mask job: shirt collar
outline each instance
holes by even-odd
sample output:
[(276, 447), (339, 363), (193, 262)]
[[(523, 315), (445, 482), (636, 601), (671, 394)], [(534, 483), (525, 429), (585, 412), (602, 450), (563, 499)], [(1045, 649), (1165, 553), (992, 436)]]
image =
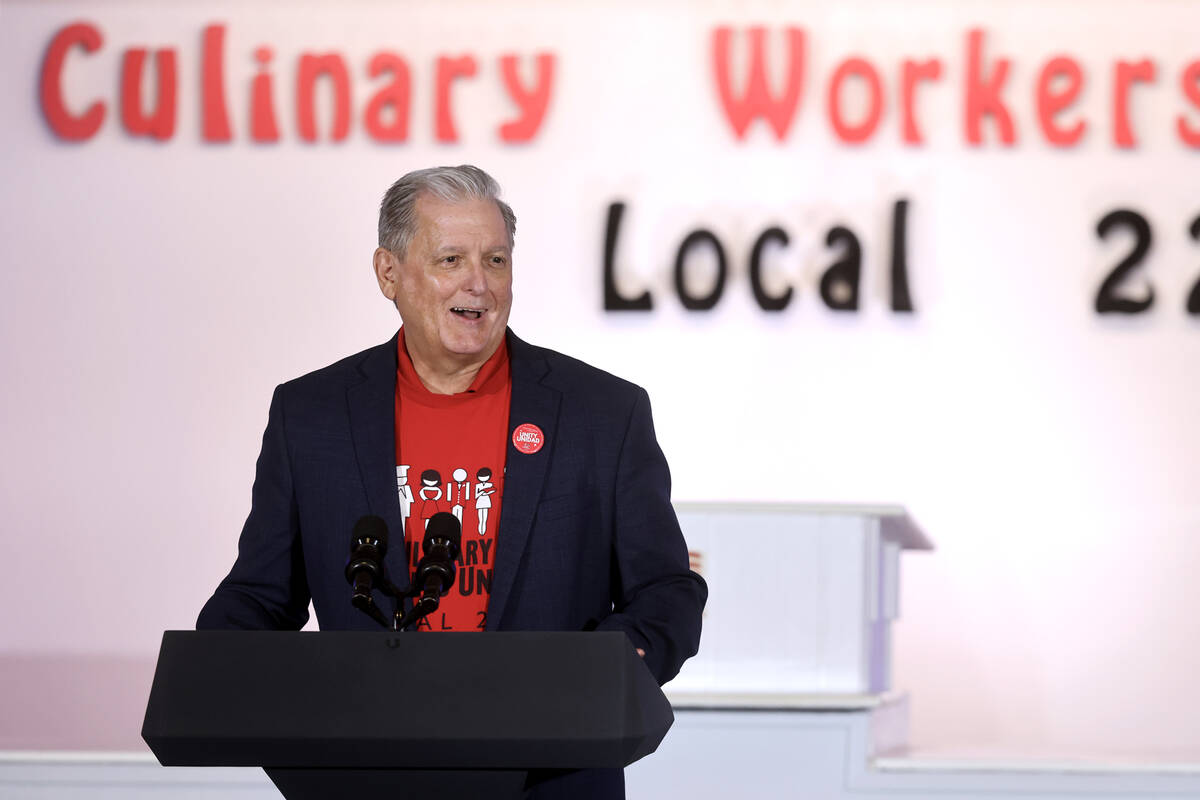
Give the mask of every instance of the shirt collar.
[(441, 398), (467, 398), (474, 395), (493, 394), (503, 390), (510, 380), (509, 359), (507, 335), (493, 354), (482, 366), (469, 387), (465, 391), (451, 395), (440, 395), (429, 391), (421, 380), (413, 365), (405, 343), (405, 332), (402, 325), (397, 338), (397, 388), (404, 393), (428, 399)]

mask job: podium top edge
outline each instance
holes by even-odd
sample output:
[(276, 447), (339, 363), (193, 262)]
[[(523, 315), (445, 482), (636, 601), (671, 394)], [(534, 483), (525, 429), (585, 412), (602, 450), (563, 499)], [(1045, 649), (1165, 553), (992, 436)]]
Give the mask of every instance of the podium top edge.
[(880, 519), (884, 538), (898, 543), (903, 549), (920, 550), (934, 550), (934, 543), (916, 523), (903, 505), (882, 503), (806, 503), (742, 501), (726, 502), (698, 501), (680, 501), (672, 503), (677, 512), (702, 513), (764, 513), (801, 514), (819, 516), (855, 516)]

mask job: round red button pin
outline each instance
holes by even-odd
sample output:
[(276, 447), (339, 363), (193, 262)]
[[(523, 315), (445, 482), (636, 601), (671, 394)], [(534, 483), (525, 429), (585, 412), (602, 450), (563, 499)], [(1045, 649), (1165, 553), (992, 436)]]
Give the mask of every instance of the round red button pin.
[(523, 423), (515, 428), (512, 437), (513, 444), (516, 449), (525, 454), (532, 454), (538, 452), (542, 447), (545, 441), (543, 432), (537, 425), (530, 423)]

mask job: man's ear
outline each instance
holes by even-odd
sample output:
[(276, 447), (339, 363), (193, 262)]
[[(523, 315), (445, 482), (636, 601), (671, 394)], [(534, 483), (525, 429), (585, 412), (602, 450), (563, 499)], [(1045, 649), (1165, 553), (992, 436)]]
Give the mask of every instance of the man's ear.
[(373, 266), (381, 292), (386, 297), (394, 303), (399, 289), (399, 262), (394, 253), (382, 247), (378, 247), (374, 252), (373, 259)]

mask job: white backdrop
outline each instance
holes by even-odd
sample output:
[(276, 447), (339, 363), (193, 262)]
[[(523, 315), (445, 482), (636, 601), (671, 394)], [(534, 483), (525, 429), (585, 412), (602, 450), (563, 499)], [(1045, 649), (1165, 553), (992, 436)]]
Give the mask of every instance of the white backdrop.
[[(1199, 55), (1200, 6), (1185, 2), (940, 3), (482, 2), (362, 3), (0, 2), (0, 304), (3, 419), (0, 656), (1, 746), (132, 746), (160, 630), (185, 627), (232, 562), (272, 386), (390, 337), (398, 322), (369, 272), (378, 199), (400, 173), (438, 163), (478, 163), (497, 176), (518, 216), (513, 327), (524, 338), (586, 359), (648, 387), (679, 500), (865, 501), (905, 503), (940, 550), (907, 560), (895, 682), (914, 694), (914, 743), (1038, 749), (1200, 751), (1194, 675), (1200, 674), (1200, 633), (1193, 576), (1200, 528), (1200, 323), (1182, 311), (1189, 287), (1200, 277), (1200, 247), (1186, 232), (1200, 210), (1200, 154), (1177, 135), (1177, 117), (1200, 132), (1200, 99), (1192, 103), (1180, 75)], [(782, 140), (760, 118), (739, 138), (724, 115), (712, 72), (712, 32), (720, 24), (734, 27), (734, 83), (745, 80), (746, 27), (766, 25), (772, 86), (783, 86), (784, 27), (802, 27), (808, 44), (799, 110)], [(177, 128), (165, 141), (130, 137), (120, 124), (123, 50), (172, 47), (178, 55)], [(50, 40), (71, 22), (88, 21), (104, 38), (98, 51), (69, 50), (59, 86), (71, 114), (102, 99), (106, 117), (94, 137), (73, 143), (55, 137), (40, 105), (39, 77)], [(1150, 253), (1121, 291), (1136, 298), (1152, 280), (1158, 297), (1150, 313), (1114, 320), (1091, 310), (1099, 281), (1133, 245), (1126, 230), (1099, 240), (1096, 221), (1122, 206), (1139, 210), (1154, 228)], [(825, 95), (837, 64), (856, 54), (878, 67), (886, 100), (877, 132), (861, 146), (841, 142), (830, 127)], [(317, 95), (318, 141), (302, 141), (295, 118), (297, 62), (302, 52), (341, 52), (353, 86), (349, 136), (330, 142), (327, 85)], [(984, 65), (1012, 59), (1003, 94), (1018, 135), (1010, 148), (986, 120), (983, 145), (969, 145), (964, 130), (968, 30), (985, 30)], [(675, 249), (693, 227), (713, 230), (729, 252), (729, 282), (710, 312), (684, 311), (671, 286)], [(368, 60), (381, 49), (403, 55), (413, 78), (408, 140), (383, 144), (366, 135), (362, 112), (383, 79), (367, 77)], [(556, 57), (548, 113), (529, 142), (502, 142), (496, 130), (518, 114), (504, 87), (499, 57), (515, 52), (526, 69), (539, 52)], [(1052, 147), (1038, 126), (1034, 86), (1043, 63), (1064, 52), (1080, 61), (1087, 83), (1059, 121), (1088, 120), (1077, 146)], [(837, 313), (821, 304), (816, 283), (837, 256), (823, 241), (831, 225), (849, 226), (863, 244), (862, 310)], [(225, 23), (224, 78), (232, 141), (201, 140), (201, 31)], [(616, 257), (621, 293), (653, 292), (653, 312), (604, 312), (601, 276), (605, 213), (614, 201), (628, 203)], [(908, 264), (915, 314), (887, 309), (890, 206), (909, 199)], [(248, 116), (256, 47), (270, 46), (279, 142), (252, 142)], [(796, 291), (784, 312), (763, 313), (751, 297), (747, 255), (760, 231), (782, 226), (791, 244), (766, 250), (767, 289)], [(899, 61), (940, 58), (941, 78), (918, 88), (919, 147), (901, 139)], [(467, 54), (479, 71), (451, 88), (457, 142), (435, 138), (436, 59)], [(1114, 144), (1114, 63), (1151, 59), (1157, 78), (1133, 86), (1128, 109), (1138, 147)], [(844, 95), (848, 117), (863, 113), (865, 85), (851, 80)], [(713, 262), (697, 251), (691, 291), (704, 293)]]

